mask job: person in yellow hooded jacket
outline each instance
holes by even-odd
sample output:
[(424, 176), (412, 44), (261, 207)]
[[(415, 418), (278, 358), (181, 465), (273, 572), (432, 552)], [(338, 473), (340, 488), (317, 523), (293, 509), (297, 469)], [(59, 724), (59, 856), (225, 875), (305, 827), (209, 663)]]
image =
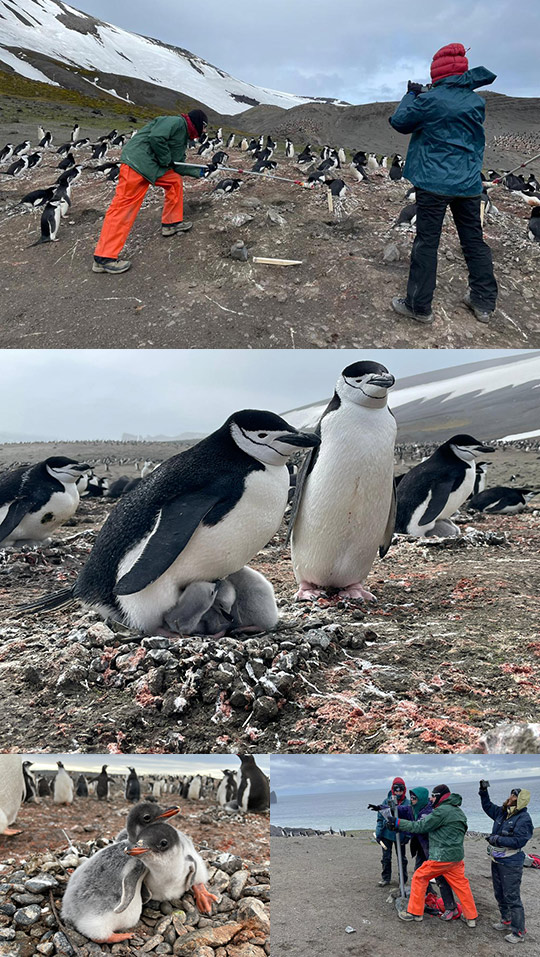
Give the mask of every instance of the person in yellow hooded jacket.
[(527, 789), (513, 788), (510, 795), (500, 807), (490, 800), (488, 781), (481, 781), (479, 793), (483, 810), (493, 821), (492, 832), (488, 839), (494, 894), (500, 911), (501, 919), (492, 925), (495, 930), (501, 931), (510, 930), (505, 939), (512, 944), (522, 943), (525, 938), (525, 917), (520, 892), (525, 856), (523, 849), (533, 835), (533, 822), (527, 810), (531, 795)]

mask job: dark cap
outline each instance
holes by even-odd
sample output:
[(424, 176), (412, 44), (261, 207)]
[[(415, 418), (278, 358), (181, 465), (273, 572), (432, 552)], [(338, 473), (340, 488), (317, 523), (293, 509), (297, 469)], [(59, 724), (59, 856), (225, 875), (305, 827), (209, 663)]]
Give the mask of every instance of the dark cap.
[(434, 807), (436, 807), (442, 798), (446, 795), (451, 794), (450, 789), (446, 785), (442, 784), (437, 786), (432, 789), (432, 795), (430, 796), (437, 798), (433, 803)]
[(208, 125), (208, 118), (206, 114), (202, 110), (198, 109), (193, 109), (188, 114), (189, 118), (193, 124), (200, 138), (201, 134), (202, 135), (205, 124)]

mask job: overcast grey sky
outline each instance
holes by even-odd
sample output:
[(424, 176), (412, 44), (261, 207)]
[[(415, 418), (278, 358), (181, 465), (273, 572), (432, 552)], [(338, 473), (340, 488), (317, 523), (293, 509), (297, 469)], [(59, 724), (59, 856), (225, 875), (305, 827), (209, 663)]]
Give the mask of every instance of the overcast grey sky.
[(273, 0), (269, 3), (240, 0), (197, 0), (152, 0), (75, 0), (73, 5), (97, 17), (127, 29), (190, 50), (238, 78), (265, 87), (303, 95), (340, 98), (352, 103), (400, 99), (408, 78), (428, 82), (430, 60), (437, 49), (450, 42), (461, 42), (468, 48), (470, 65), (487, 65), (499, 77), (491, 89), (514, 96), (540, 96), (537, 47), (540, 30), (540, 3), (536, 0), (489, 0), (447, 0), (441, 5), (428, 0), (392, 0), (378, 5), (371, 0), (337, 0), (326, 4), (318, 0)]
[(220, 426), (231, 413), (243, 408), (267, 409), (278, 413), (330, 397), (340, 371), (353, 361), (372, 358), (385, 364), (398, 380), (414, 374), (511, 354), (512, 350), (27, 350), (13, 350), (5, 354), (0, 377), (0, 409), (4, 410), (0, 427), (0, 441), (91, 439), (120, 439), (122, 434), (174, 436), (188, 432), (207, 433)]
[(530, 776), (540, 776), (540, 755), (433, 755), (411, 754), (387, 755), (354, 755), (271, 755), (271, 787), (278, 794), (309, 794), (370, 790), (380, 788), (387, 789), (389, 780), (398, 775), (407, 780), (427, 782), (427, 787), (446, 780), (457, 786), (461, 781), (477, 781), (483, 778), (497, 780)]
[[(121, 755), (111, 754), (29, 754), (23, 754), (23, 760), (33, 761), (33, 771), (56, 769), (56, 761), (61, 760), (68, 772), (99, 773), (103, 764), (107, 764), (109, 773), (127, 773), (129, 767), (135, 767), (138, 774), (170, 774), (187, 775), (199, 773), (220, 777), (223, 769), (227, 768), (237, 770), (240, 766), (240, 760), (233, 754), (188, 754), (184, 755), (134, 754)], [(269, 776), (269, 754), (255, 755), (258, 766)]]

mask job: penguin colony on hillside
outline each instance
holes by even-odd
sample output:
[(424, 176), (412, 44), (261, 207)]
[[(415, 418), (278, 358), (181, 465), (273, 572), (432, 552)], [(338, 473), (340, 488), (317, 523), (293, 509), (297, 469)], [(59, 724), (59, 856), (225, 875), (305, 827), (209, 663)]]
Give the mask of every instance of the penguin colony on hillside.
[[(116, 128), (99, 137), (93, 144), (88, 137), (81, 137), (77, 122), (71, 132), (70, 140), (57, 148), (56, 153), (62, 158), (58, 164), (42, 164), (43, 159), (54, 155), (52, 133), (38, 126), (38, 149), (33, 152), (29, 139), (17, 145), (8, 142), (0, 152), (0, 167), (13, 162), (0, 174), (31, 181), (31, 170), (45, 167), (61, 171), (53, 184), (28, 192), (20, 200), (17, 208), (41, 209), (41, 236), (34, 245), (57, 241), (61, 219), (66, 216), (71, 205), (71, 190), (84, 174), (102, 176), (109, 182), (115, 183), (119, 175), (120, 151), (127, 138), (136, 134), (136, 129), (123, 135)], [(298, 154), (292, 141), (287, 137), (283, 149), (284, 157), (305, 179), (298, 184), (311, 188), (322, 187), (329, 193), (331, 206), (337, 219), (341, 216), (344, 198), (360, 184), (365, 187), (388, 180), (396, 183), (403, 178), (404, 159), (398, 152), (391, 157), (362, 150), (350, 151), (350, 162), (345, 149), (326, 145), (321, 148), (308, 143)], [(236, 136), (232, 132), (224, 145), (223, 129), (218, 129), (214, 135), (205, 134), (190, 146), (194, 161), (206, 167), (203, 177), (214, 183), (213, 194), (215, 199), (233, 194), (242, 186), (247, 156), (253, 164), (249, 172), (272, 176), (278, 168), (277, 153), (278, 143), (271, 135), (240, 138), (238, 176), (232, 178), (224, 167), (235, 164), (227, 151), (234, 148)], [(507, 171), (499, 172), (489, 169), (483, 176), (483, 216), (499, 213), (492, 199), (496, 187), (505, 188), (519, 196), (532, 208), (526, 235), (533, 242), (540, 241), (540, 188), (535, 174), (531, 172), (527, 178)], [(413, 230), (417, 219), (414, 188), (403, 197), (408, 201), (393, 224), (395, 228)], [(78, 162), (76, 156), (87, 154), (86, 161), (102, 161), (113, 152), (114, 158), (97, 164)]]
[[(388, 394), (396, 381), (381, 363), (364, 361), (351, 364), (339, 375), (334, 394), (313, 432), (298, 431), (273, 412), (246, 410), (232, 414), (216, 432), (161, 464), (121, 497), (99, 533), (89, 557), (72, 586), (22, 606), (23, 611), (32, 613), (68, 607), (80, 601), (107, 617), (154, 636), (202, 635), (214, 638), (273, 630), (279, 621), (273, 585), (248, 564), (279, 530), (291, 498), (290, 456), (308, 452), (296, 477), (289, 519), (292, 565), (298, 587), (297, 600), (315, 600), (329, 591), (346, 600), (375, 600), (366, 583), (377, 554), (384, 559), (395, 535), (455, 537), (460, 531), (452, 517), (470, 500), (470, 509), (510, 513), (522, 510), (535, 489), (484, 489), (487, 465), (482, 458), (495, 450), (470, 434), (453, 435), (405, 475), (394, 476), (396, 422), (388, 407)], [(25, 535), (32, 515), (52, 515), (55, 491), (47, 501), (34, 490), (29, 475), (43, 476), (37, 465), (25, 474), (20, 494), (5, 502), (0, 537), (8, 522), (10, 542), (20, 527)], [(0, 481), (0, 489), (11, 486), (10, 471)]]
[(135, 768), (130, 768), (122, 783), (121, 775), (108, 773), (108, 765), (104, 764), (98, 774), (79, 773), (75, 781), (61, 760), (57, 762), (57, 771), (37, 774), (31, 770), (33, 763), (27, 760), (21, 763), (21, 755), (16, 755), (14, 760), (9, 755), (0, 757), (0, 833), (10, 834), (20, 833), (9, 828), (16, 818), (21, 803), (40, 803), (42, 797), (52, 797), (54, 804), (71, 805), (78, 799), (94, 798), (98, 801), (108, 801), (121, 790), (126, 801), (137, 805), (142, 795), (146, 801), (154, 802), (168, 794), (177, 794), (183, 799), (191, 801), (210, 800), (228, 812), (257, 813), (266, 811), (270, 805), (270, 794), (268, 778), (258, 766), (253, 755), (236, 755), (240, 761), (240, 769), (223, 769), (221, 778), (199, 774), (190, 775), (184, 774), (138, 775)]

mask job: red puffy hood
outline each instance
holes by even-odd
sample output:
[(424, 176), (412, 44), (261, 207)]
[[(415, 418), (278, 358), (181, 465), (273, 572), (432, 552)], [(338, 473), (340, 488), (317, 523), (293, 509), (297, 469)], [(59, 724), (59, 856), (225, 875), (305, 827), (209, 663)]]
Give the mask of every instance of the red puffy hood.
[(469, 68), (468, 60), (464, 46), (459, 43), (452, 43), (443, 47), (435, 53), (431, 65), (431, 77), (433, 82), (444, 78), (450, 76), (462, 74), (467, 72)]
[[(406, 797), (406, 788), (404, 780), (400, 777), (395, 777), (392, 783), (391, 791), (393, 796), (395, 797), (398, 804), (401, 804)], [(404, 792), (398, 797), (395, 793), (395, 789), (394, 791), (396, 785), (400, 785), (405, 788)]]

